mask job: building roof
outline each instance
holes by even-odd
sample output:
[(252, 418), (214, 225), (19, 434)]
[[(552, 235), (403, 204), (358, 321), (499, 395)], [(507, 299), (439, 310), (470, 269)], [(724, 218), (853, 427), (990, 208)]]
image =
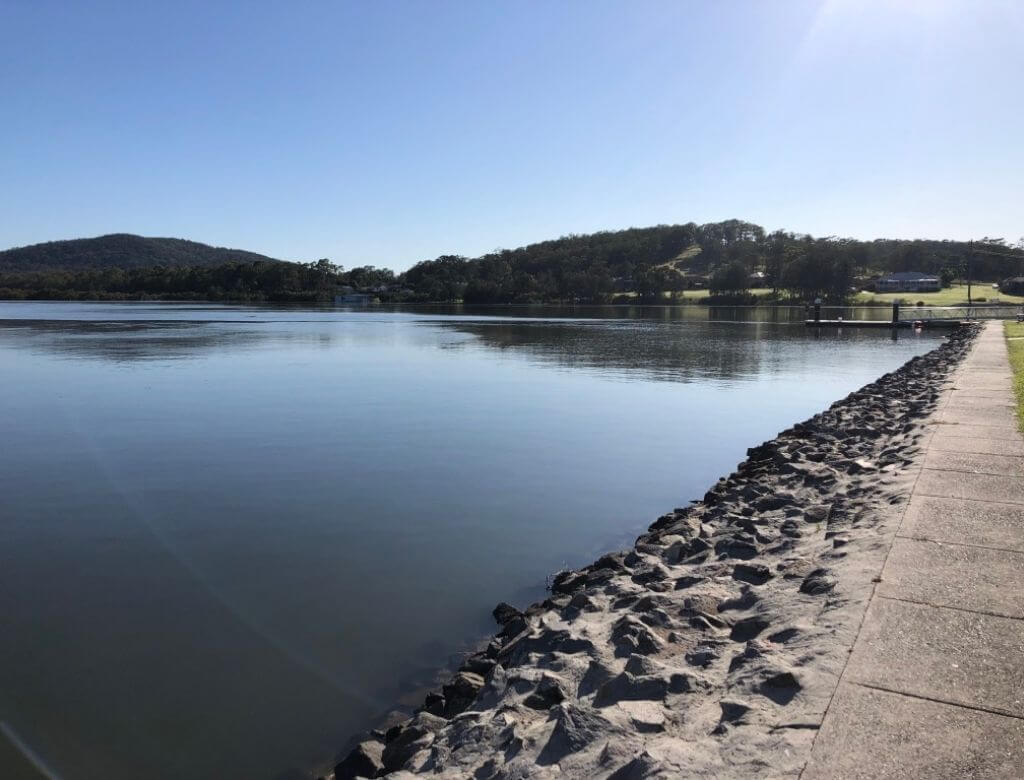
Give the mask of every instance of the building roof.
[(903, 281), (932, 280), (938, 280), (937, 276), (914, 271), (908, 271), (904, 272), (895, 272), (881, 278), (886, 280)]

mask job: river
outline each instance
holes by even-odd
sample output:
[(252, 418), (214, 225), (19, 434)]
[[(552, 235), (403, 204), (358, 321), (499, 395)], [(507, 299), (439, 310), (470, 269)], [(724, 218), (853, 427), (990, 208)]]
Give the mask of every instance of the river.
[(542, 596), (546, 575), (630, 543), (658, 514), (689, 502), (746, 456), (744, 451), (938, 343), (939, 334), (803, 327), (803, 312), (781, 316), (773, 310), (519, 310), (286, 308), (198, 304), (0, 303), (0, 725), (0, 776), (13, 776), (20, 750), (65, 778), (278, 778), (330, 759), (354, 731), (368, 726), (494, 627), (488, 612), (501, 599), (522, 606)]

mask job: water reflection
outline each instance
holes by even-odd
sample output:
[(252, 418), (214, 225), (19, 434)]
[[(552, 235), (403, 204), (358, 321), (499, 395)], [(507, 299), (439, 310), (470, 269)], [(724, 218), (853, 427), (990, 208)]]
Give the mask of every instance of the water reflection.
[[(444, 328), (474, 336), (481, 345), (503, 352), (517, 353), (539, 363), (574, 369), (584, 368), (600, 370), (603, 375), (633, 380), (688, 382), (701, 379), (732, 380), (759, 377), (784, 370), (792, 356), (780, 360), (780, 353), (787, 342), (798, 350), (810, 340), (827, 342), (833, 349), (845, 344), (860, 347), (882, 343), (883, 333), (853, 329), (820, 328), (808, 329), (801, 325), (782, 327), (760, 322), (741, 324), (729, 321), (720, 325), (698, 322), (663, 324), (647, 321), (604, 322), (600, 324), (573, 322), (446, 322)], [(918, 339), (936, 337), (935, 333), (911, 335)]]

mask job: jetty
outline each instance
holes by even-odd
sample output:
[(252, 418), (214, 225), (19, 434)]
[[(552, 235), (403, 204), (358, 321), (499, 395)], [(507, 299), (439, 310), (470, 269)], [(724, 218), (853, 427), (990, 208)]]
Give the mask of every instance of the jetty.
[[(934, 307), (922, 306), (905, 306), (897, 301), (892, 302), (891, 315), (888, 319), (864, 319), (839, 317), (823, 317), (823, 307), (819, 299), (813, 306), (813, 315), (805, 320), (805, 325), (809, 327), (901, 328), (930, 328), (955, 329), (968, 322), (983, 320), (1000, 320), (1016, 317), (1019, 322), (1024, 317), (1024, 309), (1015, 305), (996, 304)], [(903, 316), (909, 308), (912, 316)], [(835, 311), (837, 307), (828, 307)], [(839, 311), (847, 311), (839, 307)]]
[(898, 321), (881, 320), (833, 319), (824, 319), (820, 320), (808, 319), (805, 324), (811, 327), (843, 327), (866, 328), (935, 328), (947, 328), (951, 329), (960, 327), (965, 321), (958, 319), (896, 320)]

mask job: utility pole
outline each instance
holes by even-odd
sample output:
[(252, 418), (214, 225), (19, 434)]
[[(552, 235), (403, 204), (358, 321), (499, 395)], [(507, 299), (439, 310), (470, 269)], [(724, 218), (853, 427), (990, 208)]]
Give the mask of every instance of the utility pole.
[(968, 306), (972, 307), (972, 293), (971, 295), (972, 288), (971, 284), (972, 266), (974, 247), (974, 241), (970, 240), (967, 263), (968, 301)]

